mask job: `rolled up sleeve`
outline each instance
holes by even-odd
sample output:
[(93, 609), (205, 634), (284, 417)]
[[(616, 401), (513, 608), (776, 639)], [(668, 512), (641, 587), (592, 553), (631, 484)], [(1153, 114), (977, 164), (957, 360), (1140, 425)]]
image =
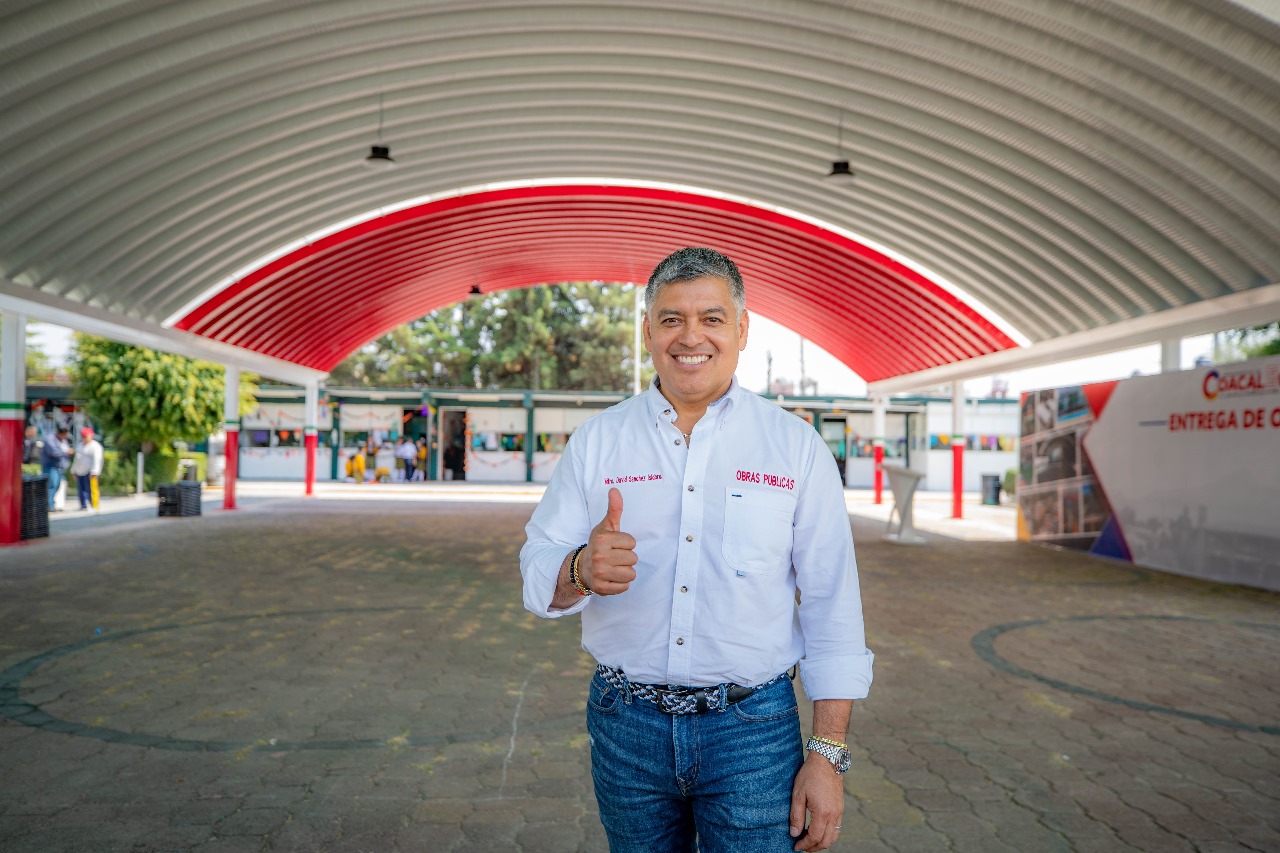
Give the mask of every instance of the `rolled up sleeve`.
[(811, 699), (866, 699), (871, 685), (874, 655), (865, 646), (865, 632), (853, 540), (843, 490), (834, 460), (823, 446), (821, 454), (815, 453), (807, 487), (802, 491), (796, 508), (793, 559), (800, 594), (799, 620), (804, 643), (800, 672), (806, 695)]
[(565, 557), (579, 545), (583, 544), (589, 535), (585, 497), (581, 486), (580, 465), (573, 451), (572, 438), (566, 446), (543, 496), (525, 529), (527, 540), (520, 553), (524, 607), (542, 618), (557, 618), (579, 612), (589, 604), (590, 598), (584, 597), (572, 606), (562, 610), (552, 609), (551, 604)]

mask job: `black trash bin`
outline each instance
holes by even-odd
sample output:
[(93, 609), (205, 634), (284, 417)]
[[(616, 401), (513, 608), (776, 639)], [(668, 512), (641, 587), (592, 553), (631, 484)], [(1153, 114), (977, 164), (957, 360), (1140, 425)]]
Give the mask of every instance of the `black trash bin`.
[(181, 481), (176, 483), (164, 484), (157, 487), (157, 494), (159, 499), (158, 516), (163, 517), (188, 517), (201, 515), (201, 486), (200, 482)]
[(49, 537), (48, 510), (48, 475), (23, 475), (22, 480), (20, 540), (26, 540)]
[(1000, 495), (1002, 487), (1000, 475), (994, 474), (983, 474), (981, 477), (981, 492), (983, 505), (1000, 505)]

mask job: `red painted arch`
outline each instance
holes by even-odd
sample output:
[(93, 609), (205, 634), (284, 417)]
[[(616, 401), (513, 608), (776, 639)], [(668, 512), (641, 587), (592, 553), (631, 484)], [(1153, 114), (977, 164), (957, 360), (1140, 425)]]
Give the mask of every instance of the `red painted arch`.
[(666, 189), (599, 186), (548, 186), (498, 190), (441, 199), (369, 220), (326, 237), (261, 267), (192, 310), (176, 324), (178, 328), (327, 372), (359, 346), (398, 325), (465, 298), (474, 283), (486, 292), (568, 280), (645, 281), (656, 263), (677, 247), (702, 244), (722, 251), (737, 262), (747, 285), (748, 308), (803, 334), (870, 382), (1017, 346), (1011, 338), (956, 297), (917, 272), (857, 242), (807, 222), (737, 202)]

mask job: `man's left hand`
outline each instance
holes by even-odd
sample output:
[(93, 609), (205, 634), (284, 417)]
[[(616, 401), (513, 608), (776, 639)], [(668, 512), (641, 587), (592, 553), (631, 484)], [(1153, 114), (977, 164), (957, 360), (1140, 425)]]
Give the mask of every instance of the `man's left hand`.
[[(791, 802), (790, 821), (791, 836), (797, 838), (794, 851), (817, 851), (829, 849), (838, 837), (844, 806), (844, 791), (842, 778), (827, 759), (815, 753), (809, 753), (794, 782)], [(808, 828), (804, 829), (806, 812), (811, 816)]]

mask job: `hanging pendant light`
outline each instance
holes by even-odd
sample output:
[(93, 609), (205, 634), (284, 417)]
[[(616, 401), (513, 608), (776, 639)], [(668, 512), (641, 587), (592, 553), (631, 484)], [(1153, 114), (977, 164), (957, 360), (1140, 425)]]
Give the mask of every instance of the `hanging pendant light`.
[(371, 146), (371, 152), (363, 161), (366, 167), (377, 170), (385, 170), (394, 168), (397, 164), (390, 154), (390, 147), (383, 142), (382, 134), (384, 113), (383, 108), (383, 94), (379, 93), (379, 105), (377, 143)]
[(825, 177), (835, 183), (852, 183), (856, 177), (847, 160), (837, 160), (832, 162), (831, 170)]
[(830, 171), (825, 177), (829, 182), (847, 185), (853, 183), (856, 177), (855, 172), (851, 169), (849, 161), (843, 158), (843, 113), (840, 113), (836, 159), (832, 161)]

